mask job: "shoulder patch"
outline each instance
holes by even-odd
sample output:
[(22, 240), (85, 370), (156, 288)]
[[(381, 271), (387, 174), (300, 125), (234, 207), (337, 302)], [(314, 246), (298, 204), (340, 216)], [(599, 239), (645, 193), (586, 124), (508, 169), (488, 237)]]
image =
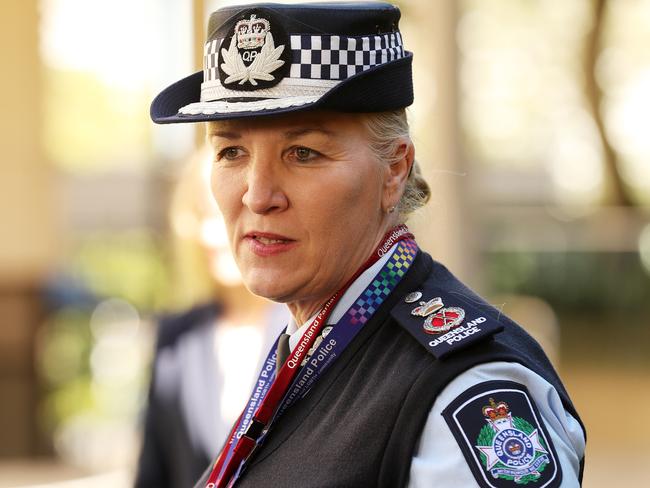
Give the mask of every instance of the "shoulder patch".
[(511, 381), (487, 381), (471, 387), (456, 398), (442, 413), (461, 449), (480, 487), (502, 488), (526, 485), (536, 488), (551, 488), (560, 486), (562, 474), (554, 447), (536, 406), (525, 386)]
[(391, 310), (391, 316), (437, 359), (442, 359), (456, 351), (463, 349), (479, 341), (488, 339), (495, 334), (503, 330), (503, 325), (498, 321), (497, 312), (473, 297), (457, 293), (452, 293), (440, 287), (432, 286), (426, 282), (423, 289), (411, 292)]

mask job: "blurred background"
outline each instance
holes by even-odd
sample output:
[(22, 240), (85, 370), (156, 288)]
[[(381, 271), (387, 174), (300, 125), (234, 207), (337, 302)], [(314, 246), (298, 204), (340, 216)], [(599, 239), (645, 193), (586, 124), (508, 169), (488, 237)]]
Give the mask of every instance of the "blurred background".
[[(399, 0), (406, 48), (414, 52), (416, 103), (410, 111), (417, 156), (433, 189), (433, 201), (410, 221), (420, 245), (532, 332), (549, 350), (587, 426), (589, 435), (585, 487), (648, 486), (650, 374), (650, 0)], [(2, 173), (0, 186), (0, 486), (129, 486), (140, 445), (140, 427), (153, 351), (156, 315), (194, 304), (208, 296), (201, 261), (177, 250), (177, 235), (196, 232), (190, 219), (170, 220), (171, 191), (186, 165), (201, 150), (203, 126), (153, 126), (148, 116), (148, 104), (161, 88), (200, 68), (207, 14), (226, 2), (203, 0), (2, 0), (0, 20), (0, 44), (5, 67), (0, 82), (0, 154)]]

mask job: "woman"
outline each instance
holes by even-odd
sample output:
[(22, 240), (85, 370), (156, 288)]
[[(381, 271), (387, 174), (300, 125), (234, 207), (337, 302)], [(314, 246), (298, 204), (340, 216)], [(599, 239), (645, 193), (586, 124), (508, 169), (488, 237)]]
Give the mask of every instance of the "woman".
[(430, 192), (418, 169), (403, 109), (412, 103), (411, 54), (404, 50), (398, 28), (399, 9), (379, 2), (228, 7), (211, 14), (203, 70), (165, 89), (152, 104), (152, 118), (159, 123), (208, 121), (208, 137), (215, 154), (212, 176), (213, 193), (225, 219), (233, 252), (247, 287), (254, 293), (288, 305), (292, 319), (263, 366), (248, 403), (217, 459), (196, 486), (462, 486), (579, 486), (584, 452), (584, 429), (564, 387), (541, 349), (526, 333), (466, 287), (420, 249), (403, 224), (411, 210), (427, 201)]

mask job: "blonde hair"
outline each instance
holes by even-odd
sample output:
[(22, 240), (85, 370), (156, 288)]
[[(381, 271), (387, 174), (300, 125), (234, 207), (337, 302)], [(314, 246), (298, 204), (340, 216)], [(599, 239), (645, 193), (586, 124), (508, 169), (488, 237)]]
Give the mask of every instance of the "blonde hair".
[[(369, 138), (369, 145), (374, 155), (381, 161), (389, 165), (397, 161), (400, 157), (398, 147), (405, 138), (410, 141), (410, 132), (406, 112), (403, 108), (394, 111), (365, 114), (364, 120)], [(405, 222), (410, 214), (424, 205), (429, 201), (431, 194), (430, 187), (422, 175), (420, 166), (415, 159), (412, 168), (407, 180), (404, 192), (397, 206), (400, 222)]]

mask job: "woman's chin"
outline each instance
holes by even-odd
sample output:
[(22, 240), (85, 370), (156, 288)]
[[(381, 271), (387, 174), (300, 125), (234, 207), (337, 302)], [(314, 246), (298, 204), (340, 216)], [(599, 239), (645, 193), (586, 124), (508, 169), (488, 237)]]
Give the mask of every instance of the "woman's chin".
[(287, 277), (287, 273), (282, 273), (282, 277), (266, 272), (251, 273), (244, 279), (244, 283), (250, 292), (258, 296), (277, 302), (283, 303), (292, 300), (291, 297), (295, 288), (285, 281)]

